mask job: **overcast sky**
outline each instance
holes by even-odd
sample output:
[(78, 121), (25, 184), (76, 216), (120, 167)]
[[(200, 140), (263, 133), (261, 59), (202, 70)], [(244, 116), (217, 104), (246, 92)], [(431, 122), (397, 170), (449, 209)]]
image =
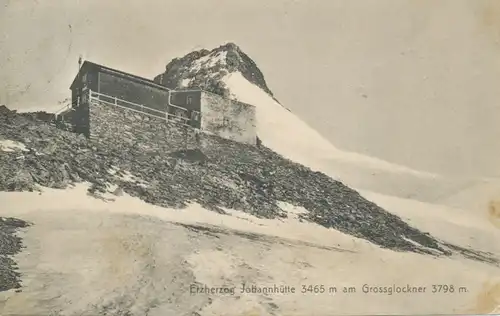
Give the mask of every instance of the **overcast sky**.
[(194, 49), (213, 48), (229, 41), (235, 42), (252, 57), (264, 74), (269, 86), (280, 101), (327, 137), (338, 147), (380, 157), (387, 160), (434, 172), (500, 176), (500, 1), (463, 0), (386, 0), (341, 1), (329, 0), (177, 0), (104, 1), (100, 0), (0, 0), (0, 103), (17, 109), (58, 108), (57, 102), (69, 96), (69, 86), (77, 70), (77, 60), (80, 53), (86, 59), (150, 78), (160, 73), (172, 58), (182, 56)]

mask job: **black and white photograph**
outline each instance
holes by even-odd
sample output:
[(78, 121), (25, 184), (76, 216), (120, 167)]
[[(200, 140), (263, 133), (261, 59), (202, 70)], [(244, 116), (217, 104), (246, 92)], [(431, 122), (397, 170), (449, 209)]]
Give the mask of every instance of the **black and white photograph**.
[(500, 0), (0, 0), (0, 316), (241, 316), (414, 315), (500, 315)]

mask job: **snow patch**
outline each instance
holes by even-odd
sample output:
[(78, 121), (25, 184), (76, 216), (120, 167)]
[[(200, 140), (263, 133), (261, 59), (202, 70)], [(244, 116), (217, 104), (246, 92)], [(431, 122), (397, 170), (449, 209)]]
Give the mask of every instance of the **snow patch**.
[(222, 67), (223, 66), (227, 63), (225, 61), (227, 53), (228, 52), (224, 51), (222, 52), (212, 53), (206, 56), (200, 58), (194, 61), (192, 65), (190, 70), (193, 71), (198, 71), (203, 68), (210, 68), (215, 66), (219, 63)]
[(288, 218), (292, 220), (299, 220), (300, 216), (300, 215), (309, 213), (309, 211), (303, 207), (301, 206), (296, 206), (286, 202), (279, 201), (278, 203), (277, 203), (280, 208), (288, 214)]
[(188, 79), (183, 79), (180, 83), (180, 87), (188, 87), (192, 80), (193, 79), (190, 79), (186, 78)]
[(0, 140), (0, 151), (9, 152), (22, 151), (26, 152), (29, 151), (26, 146), (26, 145), (20, 142), (9, 140)]
[(441, 253), (435, 249), (429, 248), (422, 245), (417, 242), (403, 236), (401, 236), (401, 238), (419, 248), (422, 250), (425, 250), (430, 251), (430, 252), (435, 254), (436, 255), (440, 255)]
[[(301, 284), (324, 284), (328, 286), (359, 286), (363, 284), (403, 286), (409, 284), (428, 286), (437, 282), (449, 284), (466, 284), (469, 290), (458, 301), (455, 296), (426, 293), (419, 295), (367, 295), (359, 291), (349, 295), (337, 295), (333, 301), (331, 295), (309, 295), (306, 300), (304, 294), (274, 295), (265, 298), (259, 295), (212, 295), (212, 304), (203, 305), (202, 315), (235, 315), (242, 311), (248, 311), (247, 315), (271, 315), (257, 312), (255, 308), (263, 308), (271, 302), (285, 315), (292, 313), (307, 314), (395, 314), (408, 313), (417, 314), (462, 312), (474, 305), (482, 284), (499, 278), (498, 269), (479, 263), (457, 259), (438, 259), (422, 255), (389, 251), (331, 229), (327, 229), (313, 223), (296, 221), (292, 216), (285, 220), (260, 219), (238, 211), (231, 211), (246, 220), (209, 211), (194, 203), (184, 210), (163, 208), (151, 205), (125, 194), (112, 202), (91, 198), (86, 193), (88, 186), (79, 184), (73, 189), (62, 190), (46, 189), (42, 194), (25, 192), (0, 192), (0, 203), (10, 208), (0, 208), (0, 216), (19, 217), (35, 224), (23, 233), (23, 242), (27, 249), (15, 257), (23, 277), (23, 290), (19, 293), (0, 293), (5, 314), (49, 314), (42, 312), (58, 308), (65, 314), (87, 314), (90, 306), (115, 308), (124, 300), (129, 301), (130, 315), (144, 315), (154, 298), (159, 298), (153, 310), (155, 315), (180, 314), (172, 311), (172, 304), (162, 297), (186, 306), (200, 306), (200, 295), (185, 294), (185, 284), (191, 284), (195, 280), (209, 286), (240, 286), (244, 283), (266, 286), (285, 284), (296, 287), (299, 292)], [(170, 225), (168, 221), (173, 222), (215, 225), (248, 232), (283, 237), (287, 239), (254, 241), (229, 234), (214, 238), (207, 234), (192, 235), (179, 227)], [(280, 201), (279, 205), (291, 215), (305, 212), (301, 208)], [(310, 243), (334, 247), (338, 250), (311, 247)], [(488, 306), (488, 311), (497, 305)]]
[(115, 175), (119, 180), (126, 182), (133, 183), (137, 183), (139, 186), (146, 187), (149, 185), (148, 183), (139, 177), (134, 175), (128, 171), (127, 170), (123, 170), (115, 166), (112, 166), (111, 168), (106, 171), (111, 175)]
[(466, 210), (401, 198), (376, 193), (368, 191), (360, 190), (359, 193), (365, 198), (375, 203), (389, 212), (400, 217), (411, 225), (438, 238), (451, 243), (491, 252), (495, 254), (500, 254), (500, 244), (490, 242), (493, 240), (500, 240), (500, 230), (490, 224), (487, 212), (470, 212)]
[(35, 209), (39, 211), (46, 210), (68, 212), (75, 210), (84, 210), (90, 212), (106, 212), (150, 216), (171, 222), (190, 224), (196, 224), (211, 225), (270, 236), (280, 237), (304, 242), (308, 242), (327, 247), (342, 247), (354, 249), (364, 248), (368, 249), (379, 248), (365, 240), (353, 237), (330, 228), (326, 228), (318, 224), (306, 221), (301, 221), (297, 218), (298, 214), (308, 212), (303, 208), (294, 206), (284, 202), (279, 202), (279, 206), (290, 215), (288, 219), (271, 219), (259, 218), (242, 211), (224, 208), (228, 215), (223, 215), (206, 209), (198, 203), (192, 203), (183, 209), (172, 209), (148, 204), (137, 198), (131, 196), (124, 192), (120, 197), (110, 194), (113, 186), (108, 184), (109, 192), (101, 196), (105, 199), (95, 199), (87, 194), (90, 183), (80, 183), (71, 188), (63, 190), (44, 188), (41, 195), (27, 192), (6, 193), (0, 192), (0, 200), (5, 201), (11, 206), (12, 216), (22, 216), (25, 211)]

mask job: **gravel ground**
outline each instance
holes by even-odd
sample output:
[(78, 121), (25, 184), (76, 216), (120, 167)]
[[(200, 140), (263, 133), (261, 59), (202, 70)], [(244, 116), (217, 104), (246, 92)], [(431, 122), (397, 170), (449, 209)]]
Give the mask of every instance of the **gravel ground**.
[(20, 275), (17, 271), (17, 265), (11, 257), (21, 251), (22, 247), (22, 239), (15, 234), (21, 228), (29, 227), (28, 223), (19, 219), (13, 218), (0, 217), (0, 291), (6, 291), (12, 289), (17, 289), (21, 287), (20, 280)]

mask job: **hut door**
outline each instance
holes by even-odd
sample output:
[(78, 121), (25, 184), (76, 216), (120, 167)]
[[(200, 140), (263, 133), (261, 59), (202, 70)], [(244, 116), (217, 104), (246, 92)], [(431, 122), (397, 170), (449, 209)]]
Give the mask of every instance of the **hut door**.
[(200, 112), (192, 110), (190, 114), (190, 119), (191, 123), (190, 125), (196, 128), (199, 128), (200, 126)]
[(81, 95), (81, 103), (88, 103), (89, 101), (89, 93), (88, 89), (89, 90), (87, 86), (86, 85), (82, 88)]

